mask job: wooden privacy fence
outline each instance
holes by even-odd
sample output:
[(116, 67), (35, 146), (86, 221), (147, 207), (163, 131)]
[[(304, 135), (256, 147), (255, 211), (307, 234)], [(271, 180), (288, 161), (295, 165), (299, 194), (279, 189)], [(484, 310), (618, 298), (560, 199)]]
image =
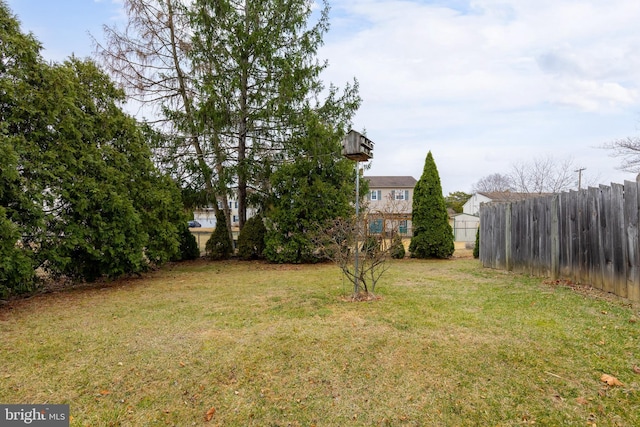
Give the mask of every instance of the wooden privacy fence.
[(625, 181), (624, 185), (616, 184), (511, 202), (483, 204), (480, 210), (480, 259), (484, 267), (508, 270), (557, 279), (564, 279), (587, 284), (622, 297), (640, 301), (640, 282), (639, 213), (640, 209), (639, 184), (635, 182)]

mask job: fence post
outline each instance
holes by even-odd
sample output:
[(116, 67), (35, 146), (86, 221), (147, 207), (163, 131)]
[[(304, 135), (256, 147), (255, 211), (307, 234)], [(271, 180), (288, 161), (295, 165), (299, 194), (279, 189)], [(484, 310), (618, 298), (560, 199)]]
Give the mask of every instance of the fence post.
[(512, 215), (512, 203), (510, 202), (506, 204), (504, 229), (505, 235), (505, 263), (507, 271), (512, 271), (513, 268), (512, 263), (512, 235), (511, 231)]
[(559, 258), (560, 254), (559, 241), (559, 217), (558, 213), (559, 203), (559, 199), (558, 195), (553, 195), (551, 202), (551, 212), (550, 237), (551, 275), (552, 279), (556, 280), (559, 276)]
[(639, 225), (640, 200), (638, 197), (638, 183), (634, 181), (624, 181), (625, 218), (627, 253), (627, 297), (636, 301), (640, 301), (640, 255), (639, 251), (640, 247)]

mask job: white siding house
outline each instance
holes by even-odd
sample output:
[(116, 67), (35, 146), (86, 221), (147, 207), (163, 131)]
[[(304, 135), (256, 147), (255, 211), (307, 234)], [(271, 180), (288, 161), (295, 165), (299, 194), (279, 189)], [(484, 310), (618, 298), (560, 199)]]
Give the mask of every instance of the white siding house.
[(475, 242), (475, 229), (473, 231), (473, 236), (471, 236), (471, 229), (479, 226), (479, 214), (480, 208), (483, 203), (501, 202), (509, 202), (547, 195), (548, 194), (524, 193), (505, 191), (503, 192), (480, 192), (473, 194), (471, 198), (463, 205), (463, 213), (454, 216), (454, 232), (457, 241)]
[[(216, 220), (215, 215), (215, 211), (213, 207), (207, 207), (205, 208), (199, 208), (194, 211), (194, 220), (198, 221), (203, 228), (215, 228)], [(234, 199), (230, 199), (228, 202), (231, 216), (231, 223), (232, 229), (239, 227), (239, 218), (238, 201)], [(255, 209), (249, 208), (247, 210), (247, 219), (248, 219), (255, 215)], [(222, 209), (221, 204), (218, 208)]]
[(490, 197), (492, 193), (475, 193), (463, 206), (463, 213), (466, 214), (478, 216), (480, 209), (480, 205), (483, 203), (488, 203), (494, 200)]

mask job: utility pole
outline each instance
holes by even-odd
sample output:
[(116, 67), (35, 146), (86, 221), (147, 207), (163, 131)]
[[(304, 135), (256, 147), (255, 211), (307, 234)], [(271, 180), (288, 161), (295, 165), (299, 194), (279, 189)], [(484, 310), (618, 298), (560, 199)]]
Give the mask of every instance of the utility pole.
[(581, 168), (576, 170), (573, 172), (577, 172), (579, 174), (578, 183), (578, 189), (580, 192), (581, 188), (581, 183), (582, 171), (586, 170), (586, 168)]

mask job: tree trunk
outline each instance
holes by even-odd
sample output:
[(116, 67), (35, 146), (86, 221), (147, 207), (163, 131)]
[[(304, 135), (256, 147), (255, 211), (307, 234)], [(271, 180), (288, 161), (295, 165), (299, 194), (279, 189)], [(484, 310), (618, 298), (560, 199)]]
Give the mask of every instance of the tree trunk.
[[(171, 46), (172, 56), (179, 84), (179, 91), (183, 101), (187, 123), (189, 129), (191, 145), (196, 151), (198, 165), (202, 173), (207, 196), (207, 200), (214, 200), (213, 207), (217, 218), (220, 210), (218, 200), (221, 202), (229, 234), (229, 240), (233, 244), (233, 237), (231, 229), (230, 212), (226, 192), (222, 191), (216, 192), (213, 180), (213, 176), (211, 168), (207, 165), (200, 142), (199, 135), (196, 131), (195, 119), (193, 115), (192, 101), (187, 92), (184, 73), (180, 65), (177, 49), (177, 41), (175, 37), (175, 32), (173, 18), (173, 6), (171, 0), (167, 0), (168, 20), (168, 24), (171, 36)], [(221, 159), (221, 151), (219, 141), (217, 135), (213, 135), (216, 169), (219, 184), (224, 171), (224, 166)], [(216, 193), (220, 195), (219, 200)]]
[[(240, 58), (241, 75), (240, 86), (240, 116), (238, 142), (238, 205), (239, 227), (241, 231), (246, 221), (246, 214), (247, 208), (246, 204), (247, 196), (247, 183), (248, 167), (246, 157), (246, 149), (248, 126), (248, 81), (249, 55), (245, 49)], [(245, 2), (245, 23), (246, 31), (249, 31), (250, 19), (249, 12), (249, 2)]]

